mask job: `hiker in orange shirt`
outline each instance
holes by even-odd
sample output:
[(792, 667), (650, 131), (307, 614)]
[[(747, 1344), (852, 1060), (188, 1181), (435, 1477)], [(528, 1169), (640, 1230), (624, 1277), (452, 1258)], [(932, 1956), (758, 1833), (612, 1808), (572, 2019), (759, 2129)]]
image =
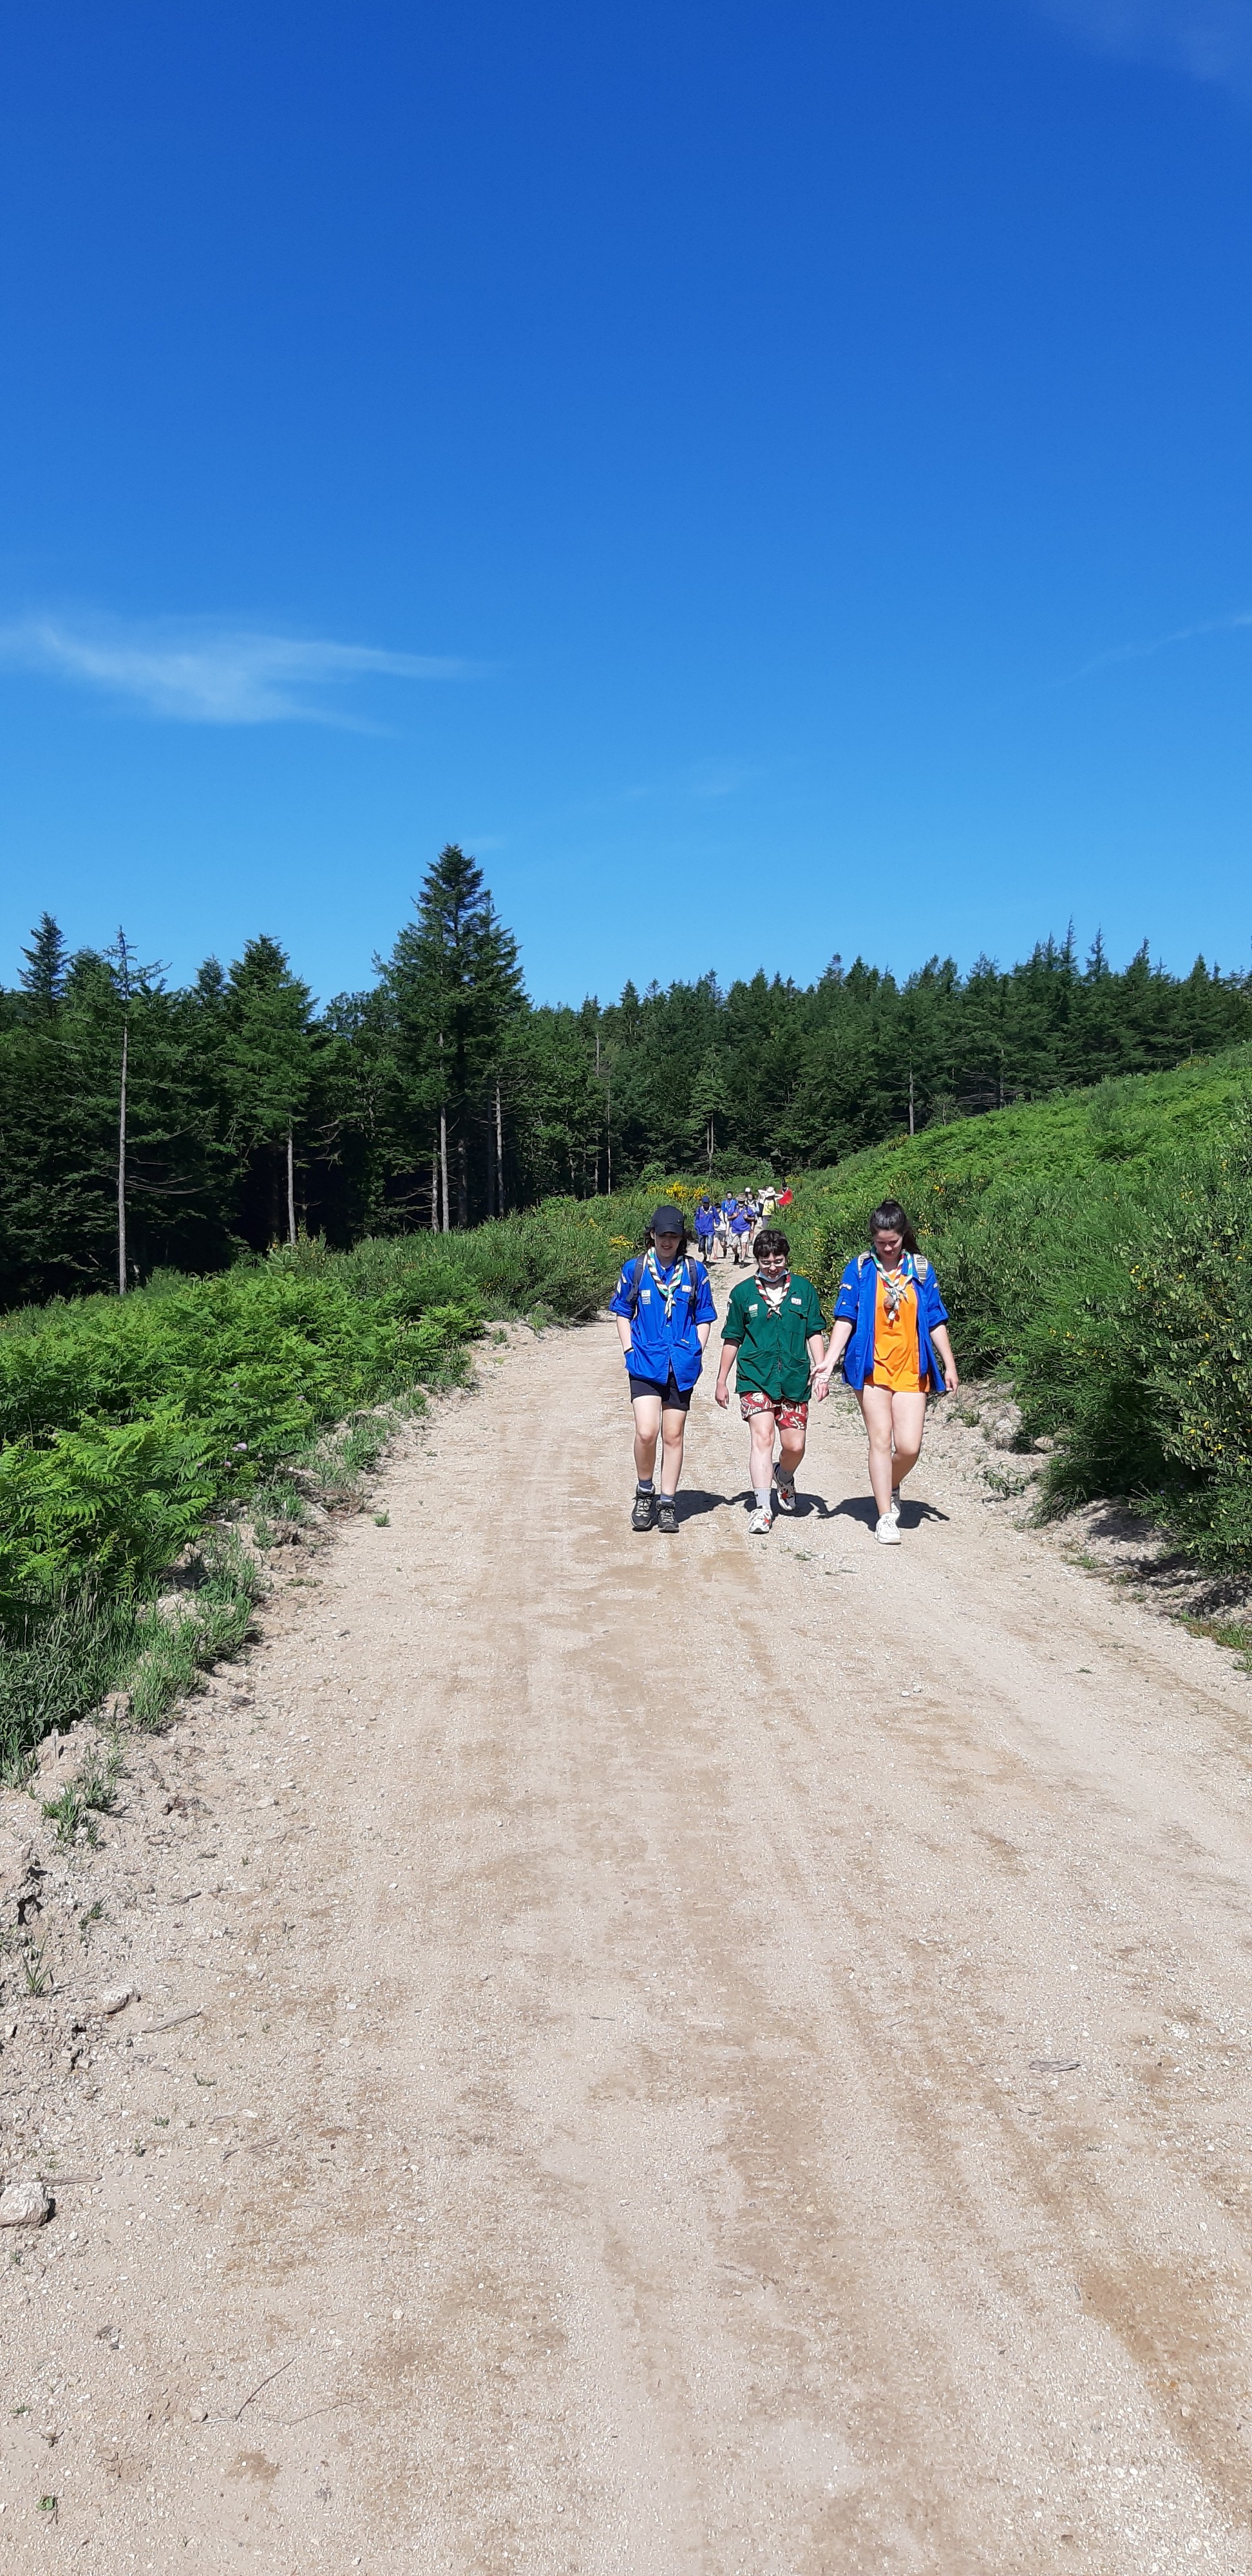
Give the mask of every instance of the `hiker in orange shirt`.
[(899, 1545), (900, 1487), (921, 1453), (928, 1394), (954, 1391), (960, 1382), (947, 1331), (948, 1318), (930, 1262), (918, 1251), (915, 1235), (903, 1208), (891, 1199), (876, 1209), (870, 1221), (871, 1251), (855, 1257), (845, 1267), (835, 1305), (833, 1330), (823, 1363), (814, 1376), (814, 1393), (841, 1363), (845, 1380), (856, 1392), (868, 1434), (870, 1479), (878, 1514), (875, 1536), (881, 1544)]

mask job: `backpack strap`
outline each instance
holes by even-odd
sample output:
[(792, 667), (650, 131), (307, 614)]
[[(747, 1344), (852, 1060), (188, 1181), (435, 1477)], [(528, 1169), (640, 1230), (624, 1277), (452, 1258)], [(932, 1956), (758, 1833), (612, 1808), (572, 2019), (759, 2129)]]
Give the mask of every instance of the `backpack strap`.
[[(696, 1262), (688, 1254), (683, 1257), (687, 1277), (688, 1303), (688, 1327), (694, 1328), (699, 1291)], [(642, 1280), (646, 1270), (647, 1252), (635, 1258), (630, 1297), (630, 1318), (633, 1324), (637, 1318)]]

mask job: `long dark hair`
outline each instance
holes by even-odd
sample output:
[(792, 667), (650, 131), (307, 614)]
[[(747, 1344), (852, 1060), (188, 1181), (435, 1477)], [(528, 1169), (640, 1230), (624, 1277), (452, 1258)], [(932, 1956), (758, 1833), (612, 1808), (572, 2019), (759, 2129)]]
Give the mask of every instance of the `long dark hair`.
[(904, 1251), (915, 1255), (918, 1251), (917, 1239), (909, 1218), (900, 1203), (891, 1198), (881, 1203), (873, 1212), (869, 1221), (869, 1236), (872, 1245), (876, 1236), (881, 1232), (900, 1233)]

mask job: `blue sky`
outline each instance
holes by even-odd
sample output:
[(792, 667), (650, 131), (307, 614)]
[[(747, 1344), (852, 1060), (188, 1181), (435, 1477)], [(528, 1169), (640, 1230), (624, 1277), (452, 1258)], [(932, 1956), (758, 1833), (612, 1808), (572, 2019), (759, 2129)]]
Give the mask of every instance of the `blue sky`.
[(1252, 403), (1252, 0), (689, 0), (429, 7), (420, 0), (222, 0), (198, 12), (160, 0), (49, 0), (8, 16), (1, 44), (5, 515), (0, 533), (0, 979), (44, 905), (76, 944), (127, 934), (178, 975), (268, 929), (323, 996), (367, 981), (438, 846), (453, 837), (478, 853), (541, 1000), (759, 963), (808, 979), (836, 949), (907, 969), (933, 951), (1011, 958), (1073, 916), (1081, 940), (1251, 965)]

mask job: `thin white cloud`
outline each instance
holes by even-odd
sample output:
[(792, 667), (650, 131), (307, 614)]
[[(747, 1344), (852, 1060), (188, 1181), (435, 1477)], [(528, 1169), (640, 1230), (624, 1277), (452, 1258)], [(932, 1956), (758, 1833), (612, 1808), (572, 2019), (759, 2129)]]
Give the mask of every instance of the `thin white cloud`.
[(353, 724), (361, 721), (329, 703), (326, 693), (372, 677), (419, 681), (468, 677), (471, 666), (455, 659), (393, 652), (373, 647), (231, 629), (205, 621), (161, 621), (143, 626), (69, 621), (55, 616), (36, 616), (0, 627), (0, 661), (103, 692), (166, 720), (215, 725), (255, 725), (279, 722)]
[(1068, 675), (1068, 683), (1073, 683), (1125, 662), (1150, 658), (1170, 647), (1192, 640), (1252, 628), (1252, 611), (1235, 612), (1221, 618), (1199, 622), (1146, 641), (1128, 644), (1106, 650)]
[(686, 783), (689, 794), (698, 799), (720, 799), (737, 793), (761, 774), (757, 768), (735, 757), (706, 759), (694, 764), (687, 774)]
[(1065, 27), (1094, 49), (1121, 58), (1153, 63), (1185, 73), (1199, 81), (1223, 85), (1252, 96), (1252, 0), (1035, 0), (1035, 6), (1054, 22)]

